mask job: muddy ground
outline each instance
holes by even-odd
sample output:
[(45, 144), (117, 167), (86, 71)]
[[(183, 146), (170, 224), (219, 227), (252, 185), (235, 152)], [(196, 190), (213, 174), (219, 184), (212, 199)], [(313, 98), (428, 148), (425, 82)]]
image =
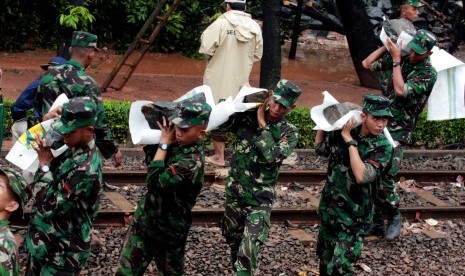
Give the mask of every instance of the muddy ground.
[[(315, 37), (307, 35), (301, 39), (295, 60), (288, 60), (289, 48), (289, 42), (283, 47), (282, 56), (282, 77), (292, 80), (302, 88), (303, 94), (297, 104), (309, 107), (319, 104), (322, 100), (321, 92), (328, 90), (340, 101), (349, 101), (361, 103), (361, 97), (368, 89), (360, 87), (350, 57), (345, 37), (332, 33), (329, 38)], [(119, 100), (173, 100), (193, 88), (202, 84), (202, 79), (206, 64), (206, 60), (194, 60), (178, 54), (160, 54), (153, 53), (146, 54), (134, 73), (122, 91), (110, 91), (104, 94), (104, 99)], [(39, 65), (47, 62), (55, 55), (54, 51), (37, 49), (39, 50), (14, 53), (0, 52), (0, 67), (3, 71), (3, 91), (5, 98), (14, 100), (30, 82), (43, 73)], [(87, 70), (97, 81), (101, 85), (122, 56), (109, 52), (99, 52), (94, 62)], [(259, 86), (260, 63), (255, 63), (250, 80), (252, 86)]]

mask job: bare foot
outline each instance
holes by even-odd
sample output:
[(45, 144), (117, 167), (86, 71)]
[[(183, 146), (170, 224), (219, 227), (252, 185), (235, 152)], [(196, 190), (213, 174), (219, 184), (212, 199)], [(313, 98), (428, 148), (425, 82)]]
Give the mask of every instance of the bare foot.
[(210, 164), (223, 167), (225, 166), (225, 162), (224, 160), (222, 161), (215, 159), (214, 156), (207, 156), (205, 159), (206, 162)]

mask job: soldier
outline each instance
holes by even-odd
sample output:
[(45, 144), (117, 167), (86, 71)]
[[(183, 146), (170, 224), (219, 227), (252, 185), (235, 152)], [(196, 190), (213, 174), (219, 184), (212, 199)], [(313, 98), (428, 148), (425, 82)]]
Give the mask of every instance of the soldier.
[(36, 137), (38, 158), (40, 163), (40, 169), (35, 173), (34, 182), (30, 185), (35, 199), (35, 203), (32, 210), (34, 215), (29, 225), (25, 241), (26, 249), (29, 255), (29, 260), (26, 275), (78, 275), (85, 264), (90, 255), (92, 221), (98, 211), (98, 198), (101, 192), (102, 174), (101, 162), (95, 146), (94, 137), (94, 127), (97, 121), (97, 106), (94, 100), (88, 97), (76, 97), (63, 105), (61, 118), (51, 125), (57, 132), (63, 135), (65, 144), (69, 147), (64, 153), (55, 158), (40, 135)]
[(425, 4), (420, 3), (419, 0), (406, 0), (402, 6), (401, 4), (401, 18), (407, 19), (408, 20), (412, 22), (414, 22), (418, 20), (420, 12), (420, 7), (421, 7)]
[(97, 85), (96, 81), (84, 71), (91, 63), (98, 48), (97, 47), (97, 36), (90, 33), (79, 31), (74, 31), (70, 49), (71, 59), (63, 65), (51, 68), (43, 77), (39, 87), (37, 101), (42, 103), (42, 112), (48, 116), (43, 119), (49, 119), (51, 114), (54, 116), (59, 116), (53, 111), (49, 114), (50, 108), (59, 95), (63, 93), (70, 99), (76, 97), (82, 97), (86, 96), (92, 98), (96, 102), (98, 110), (97, 115), (97, 123), (95, 127), (96, 145), (105, 159), (113, 157), (116, 167), (121, 164), (122, 155), (114, 141), (105, 115), (100, 89)]
[[(425, 30), (419, 30), (409, 44), (410, 50), (408, 56), (401, 57), (401, 51), (402, 45), (397, 46), (388, 38), (389, 55), (385, 55), (387, 50), (384, 46), (376, 50), (361, 63), (365, 68), (374, 71), (388, 72), (382, 80), (382, 93), (391, 100), (390, 110), (393, 115), (389, 120), (387, 127), (393, 138), (403, 146), (412, 144), (412, 135), (417, 123), (418, 118), (426, 104), (437, 78), (437, 72), (431, 64), (429, 57), (432, 53), (432, 49), (436, 44), (436, 37), (431, 33)], [(386, 210), (388, 214), (388, 222), (386, 230), (386, 239), (393, 240), (399, 236), (402, 223), (402, 217), (399, 211), (399, 199), (395, 185), (391, 185), (393, 181), (389, 180), (381, 184), (376, 205), (378, 210), (373, 221), (372, 233), (384, 233), (384, 221), (382, 215), (382, 210)], [(396, 161), (387, 177), (393, 178), (397, 173), (403, 154), (403, 149), (397, 146), (395, 155)]]
[(231, 262), (236, 275), (252, 275), (257, 265), (258, 254), (268, 235), (271, 209), (275, 196), (275, 187), (278, 176), (279, 168), (283, 160), (291, 154), (298, 141), (298, 130), (284, 119), (285, 115), (294, 108), (294, 104), (302, 92), (295, 84), (286, 80), (280, 80), (274, 90), (270, 92), (270, 98), (257, 109), (234, 114), (227, 122), (220, 126), (221, 130), (233, 132), (237, 138), (234, 145), (234, 153), (231, 160), (231, 168), (227, 179), (225, 212), (222, 222), (222, 233), (231, 249)]
[(18, 246), (14, 237), (8, 226), (9, 220), (12, 216), (20, 217), (23, 213), (24, 207), (27, 203), (31, 195), (31, 192), (21, 175), (11, 169), (5, 168), (0, 168), (0, 275), (11, 275), (15, 276), (20, 274), (19, 253)]
[(160, 139), (159, 147), (148, 167), (147, 186), (148, 191), (138, 203), (138, 207), (134, 215), (134, 219), (129, 227), (121, 254), (117, 275), (143, 275), (150, 262), (154, 259), (157, 266), (159, 275), (184, 275), (184, 256), (186, 240), (192, 221), (191, 211), (203, 184), (205, 159), (203, 141), (211, 110), (210, 106), (204, 102), (184, 101), (176, 110), (174, 114), (168, 118), (169, 122), (163, 116), (163, 124), (157, 123), (162, 133)]
[[(41, 106), (36, 105), (35, 100), (37, 91), (42, 78), (42, 76), (40, 76), (29, 84), (14, 103), (11, 108), (11, 115), (14, 122), (12, 126), (12, 141), (16, 142), (21, 135), (26, 132), (29, 126), (28, 125), (27, 111), (33, 108), (33, 122), (34, 124), (42, 121), (42, 117)], [(64, 64), (67, 61), (61, 57), (54, 57), (47, 63), (39, 66), (46, 72), (50, 66), (56, 66)]]
[(315, 140), (316, 154), (328, 157), (328, 171), (319, 206), (319, 214), (321, 221), (318, 238), (317, 253), (320, 259), (320, 275), (353, 275), (352, 264), (357, 260), (362, 250), (364, 234), (369, 228), (373, 215), (373, 199), (372, 194), (376, 189), (376, 185), (387, 172), (391, 164), (393, 148), (383, 134), (383, 130), (392, 114), (389, 109), (389, 100), (383, 96), (371, 95), (365, 95), (363, 99), (363, 113), (361, 114), (362, 124), (358, 127), (353, 119), (346, 123), (343, 129), (327, 133), (321, 130), (317, 132)]

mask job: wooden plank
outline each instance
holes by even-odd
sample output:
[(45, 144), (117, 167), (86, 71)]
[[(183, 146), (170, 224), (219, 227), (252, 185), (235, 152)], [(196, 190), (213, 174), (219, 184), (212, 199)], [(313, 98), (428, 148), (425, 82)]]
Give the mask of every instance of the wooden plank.
[(416, 193), (416, 194), (424, 199), (429, 202), (435, 205), (435, 206), (444, 207), (449, 206), (448, 204), (435, 196), (431, 193), (425, 190), (421, 189), (412, 189), (412, 191)]
[(301, 192), (299, 192), (299, 197), (304, 200), (308, 200), (308, 201), (312, 207), (318, 208), (320, 201), (320, 199), (314, 195), (309, 192), (305, 190)]
[(449, 234), (441, 231), (432, 230), (422, 229), (421, 232), (427, 236), (432, 239), (442, 239), (449, 238), (450, 236)]
[(129, 212), (133, 212), (135, 210), (135, 206), (130, 203), (127, 199), (123, 197), (120, 193), (116, 192), (108, 192), (104, 191), (103, 194), (105, 197), (109, 199), (112, 203), (116, 205), (123, 211)]
[(309, 233), (308, 233), (301, 229), (297, 229), (299, 230), (288, 230), (289, 234), (299, 240), (303, 245), (307, 245), (311, 243), (315, 243), (317, 242), (315, 238)]

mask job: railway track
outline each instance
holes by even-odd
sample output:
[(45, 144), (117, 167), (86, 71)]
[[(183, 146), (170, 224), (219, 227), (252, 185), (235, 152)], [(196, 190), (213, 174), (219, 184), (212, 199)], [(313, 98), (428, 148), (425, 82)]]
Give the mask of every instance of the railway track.
[[(456, 182), (457, 177), (460, 175), (465, 176), (465, 171), (440, 171), (430, 170), (426, 171), (420, 170), (401, 170), (397, 176), (398, 178), (413, 179), (419, 184), (425, 182), (429, 183), (436, 182)], [(326, 171), (322, 170), (285, 170), (280, 172), (278, 180), (278, 183), (287, 183), (296, 182), (309, 185), (313, 183), (319, 183), (325, 179)], [(145, 183), (146, 177), (146, 171), (105, 171), (103, 175), (104, 181), (111, 185), (120, 186), (129, 184), (142, 185)], [(216, 172), (212, 170), (205, 171), (205, 183), (213, 183), (215, 180), (215, 176)]]
[[(465, 219), (465, 206), (448, 206), (424, 190), (420, 190), (419, 195), (435, 206), (407, 206), (400, 208), (404, 216), (410, 221), (429, 218), (440, 219)], [(94, 223), (97, 226), (121, 226), (128, 225), (135, 208), (124, 196), (117, 192), (104, 192), (104, 196), (115, 205), (117, 209), (101, 209)], [(289, 222), (295, 224), (312, 224), (318, 222), (317, 210), (318, 198), (315, 197), (312, 201), (311, 207), (281, 208), (274, 208), (271, 217), (273, 223)], [(450, 171), (418, 170), (400, 170), (397, 178), (412, 179), (420, 186), (425, 186), (437, 182), (456, 182), (459, 175), (465, 176), (465, 171), (460, 170)], [(278, 185), (287, 185), (295, 181), (306, 186), (322, 184), (326, 174), (326, 170), (281, 170), (278, 180)], [(122, 187), (129, 184), (136, 185), (145, 185), (146, 171), (121, 171), (109, 170), (104, 172), (104, 181), (111, 185)], [(201, 208), (197, 205), (193, 211), (193, 225), (217, 225), (225, 212), (222, 208)], [(461, 152), (455, 151), (407, 151), (405, 156), (424, 156), (428, 159), (447, 154), (461, 154)], [(214, 177), (218, 172), (210, 169), (205, 172), (206, 186), (218, 180)], [(25, 218), (11, 222), (15, 225), (27, 225), (31, 214), (26, 213)], [(130, 151), (129, 155), (139, 155), (140, 151)], [(312, 151), (300, 151), (299, 154), (312, 154)]]

